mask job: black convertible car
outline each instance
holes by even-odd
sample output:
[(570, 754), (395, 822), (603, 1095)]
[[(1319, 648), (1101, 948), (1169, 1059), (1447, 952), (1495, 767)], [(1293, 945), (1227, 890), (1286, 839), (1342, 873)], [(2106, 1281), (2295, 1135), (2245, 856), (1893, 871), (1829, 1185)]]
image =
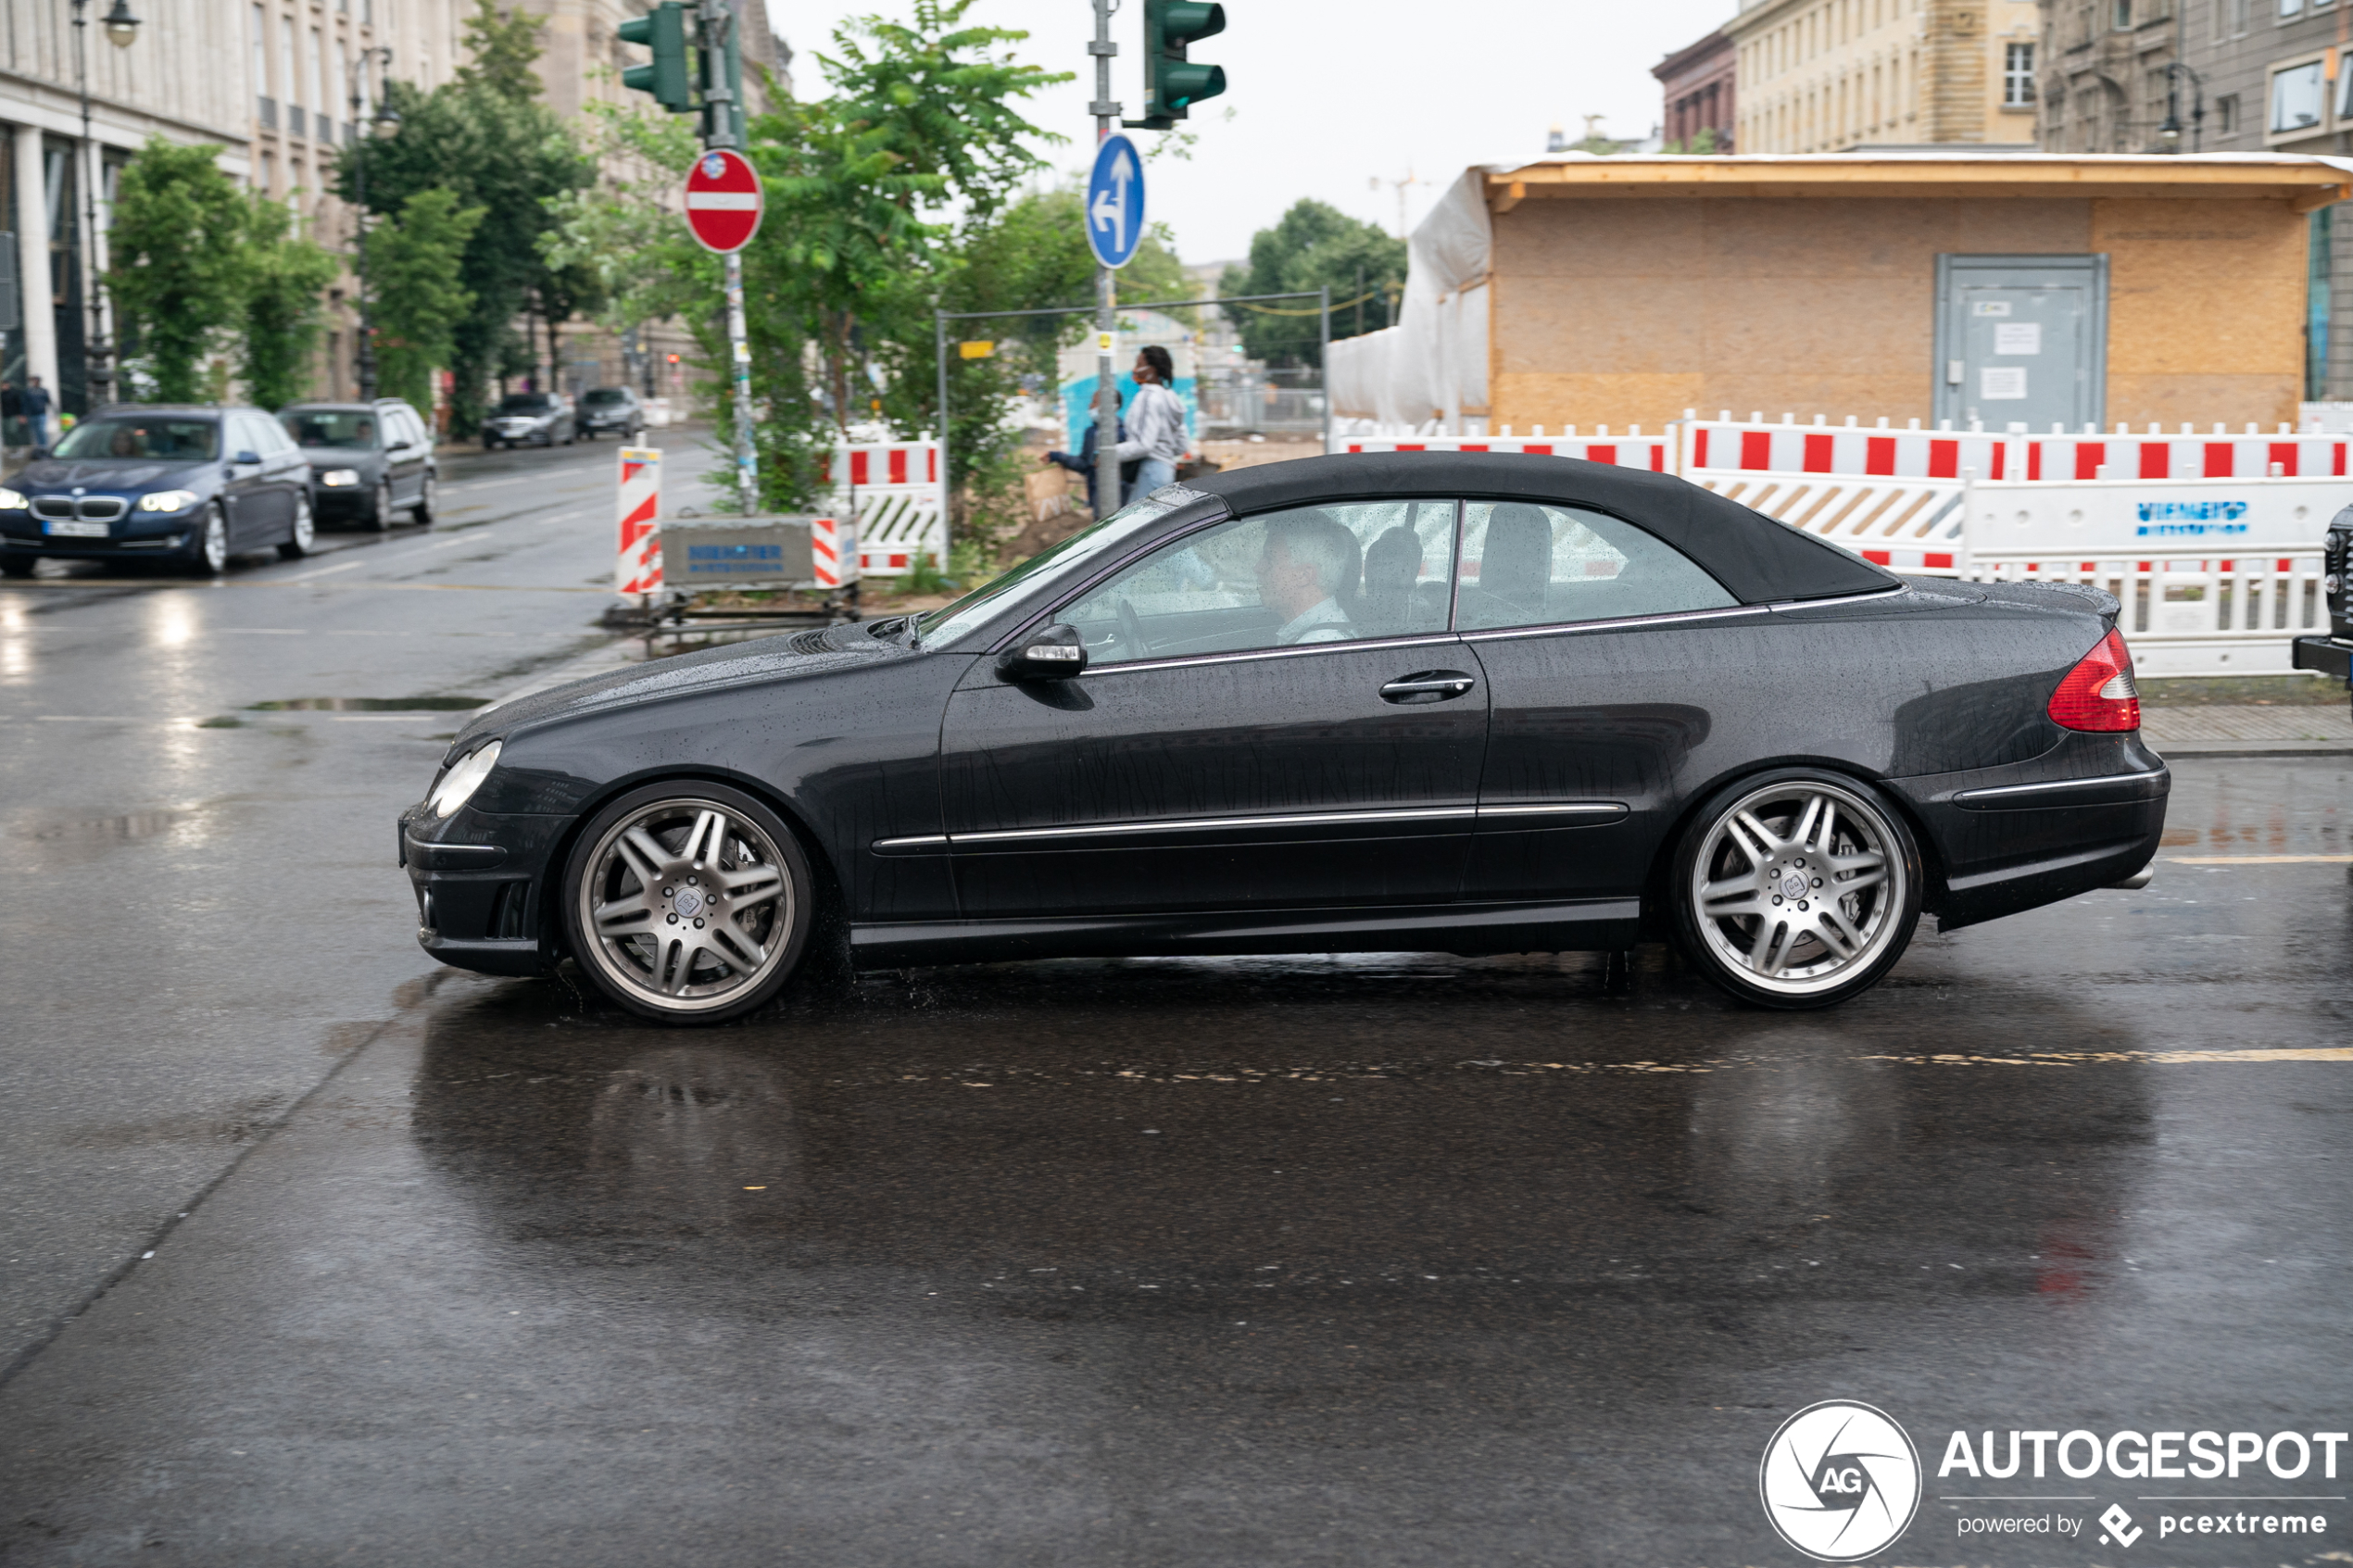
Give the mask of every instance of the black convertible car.
[(1831, 1005), (1872, 985), (1901, 956), (1924, 909), (1949, 930), (2112, 885), (2140, 885), (2159, 841), (2170, 773), (2145, 746), (2116, 600), (2094, 589), (1906, 580), (1674, 477), (1516, 454), (1391, 454), (1290, 460), (1165, 487), (941, 610), (711, 650), (520, 698), (477, 716), (398, 831), (428, 952), (493, 974), (544, 972), (569, 954), (598, 989), (636, 1012), (680, 1023), (736, 1016), (778, 994), (823, 941), (864, 968), (1075, 955), (1616, 949), (1660, 934), (1733, 996), (1779, 1009)]

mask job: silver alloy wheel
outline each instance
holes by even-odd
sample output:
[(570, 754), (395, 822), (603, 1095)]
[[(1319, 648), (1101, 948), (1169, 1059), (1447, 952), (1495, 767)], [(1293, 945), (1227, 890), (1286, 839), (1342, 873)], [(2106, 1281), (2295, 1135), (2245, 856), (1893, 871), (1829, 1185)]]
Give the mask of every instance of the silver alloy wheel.
[(289, 538), (278, 547), (282, 558), (296, 559), (310, 554), (315, 543), (315, 515), (308, 496), (305, 495), (296, 497), (295, 513)]
[(756, 822), (714, 800), (683, 797), (653, 802), (615, 823), (597, 843), (578, 889), (577, 923), (589, 937), (589, 959), (611, 983), (664, 1011), (686, 1013), (718, 1010), (766, 979), (786, 956), (797, 914), (792, 881), (777, 847)]
[(209, 573), (218, 574), (225, 571), (230, 555), (227, 521), (223, 509), (217, 503), (206, 510), (198, 549), (198, 561), (201, 568)]
[(412, 521), (421, 525), (430, 524), (433, 520), (436, 500), (437, 477), (431, 470), (423, 475), (417, 501), (410, 509)]
[(1794, 779), (1761, 788), (1735, 801), (1713, 824), (1694, 861), (1687, 892), (1699, 937), (1728, 970), (1764, 991), (1794, 997), (1838, 987), (1878, 960), (1902, 929), (1908, 894), (1906, 863), (1895, 832), (1876, 808), (1856, 794), (1818, 779)]
[(371, 496), (371, 512), (369, 520), (370, 527), (375, 532), (388, 532), (394, 525), (394, 502), (392, 487), (388, 479), (378, 481)]

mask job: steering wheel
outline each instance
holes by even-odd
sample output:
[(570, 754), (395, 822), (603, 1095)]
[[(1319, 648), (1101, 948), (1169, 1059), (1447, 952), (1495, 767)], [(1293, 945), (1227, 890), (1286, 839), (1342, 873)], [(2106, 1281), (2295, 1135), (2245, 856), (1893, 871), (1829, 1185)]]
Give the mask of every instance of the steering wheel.
[(1128, 645), (1135, 657), (1141, 658), (1149, 654), (1151, 648), (1143, 633), (1139, 617), (1126, 598), (1121, 597), (1116, 602), (1116, 613), (1123, 641)]

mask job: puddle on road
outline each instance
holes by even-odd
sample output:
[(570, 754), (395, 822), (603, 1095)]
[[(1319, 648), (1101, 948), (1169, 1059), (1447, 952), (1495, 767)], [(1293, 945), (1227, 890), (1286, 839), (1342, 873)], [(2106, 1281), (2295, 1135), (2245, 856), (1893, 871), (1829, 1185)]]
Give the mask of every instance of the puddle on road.
[(469, 696), (420, 696), (396, 697), (310, 697), (258, 702), (247, 706), (247, 711), (361, 711), (366, 712), (471, 711), (487, 705), (491, 699)]
[(185, 807), (151, 809), (96, 819), (41, 825), (26, 831), (23, 836), (38, 841), (126, 842), (150, 837), (165, 832), (194, 817), (200, 808)]

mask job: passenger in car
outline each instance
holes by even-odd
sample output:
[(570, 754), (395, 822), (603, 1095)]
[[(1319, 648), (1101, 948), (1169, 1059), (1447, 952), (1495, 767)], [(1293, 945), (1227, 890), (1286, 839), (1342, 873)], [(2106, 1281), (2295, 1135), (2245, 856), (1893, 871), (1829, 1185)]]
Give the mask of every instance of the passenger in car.
[(1349, 529), (1318, 513), (1280, 516), (1269, 521), (1257, 572), (1261, 603), (1285, 619), (1276, 634), (1277, 646), (1351, 640), (1356, 635), (1346, 600), (1353, 599), (1360, 575), (1360, 546)]

